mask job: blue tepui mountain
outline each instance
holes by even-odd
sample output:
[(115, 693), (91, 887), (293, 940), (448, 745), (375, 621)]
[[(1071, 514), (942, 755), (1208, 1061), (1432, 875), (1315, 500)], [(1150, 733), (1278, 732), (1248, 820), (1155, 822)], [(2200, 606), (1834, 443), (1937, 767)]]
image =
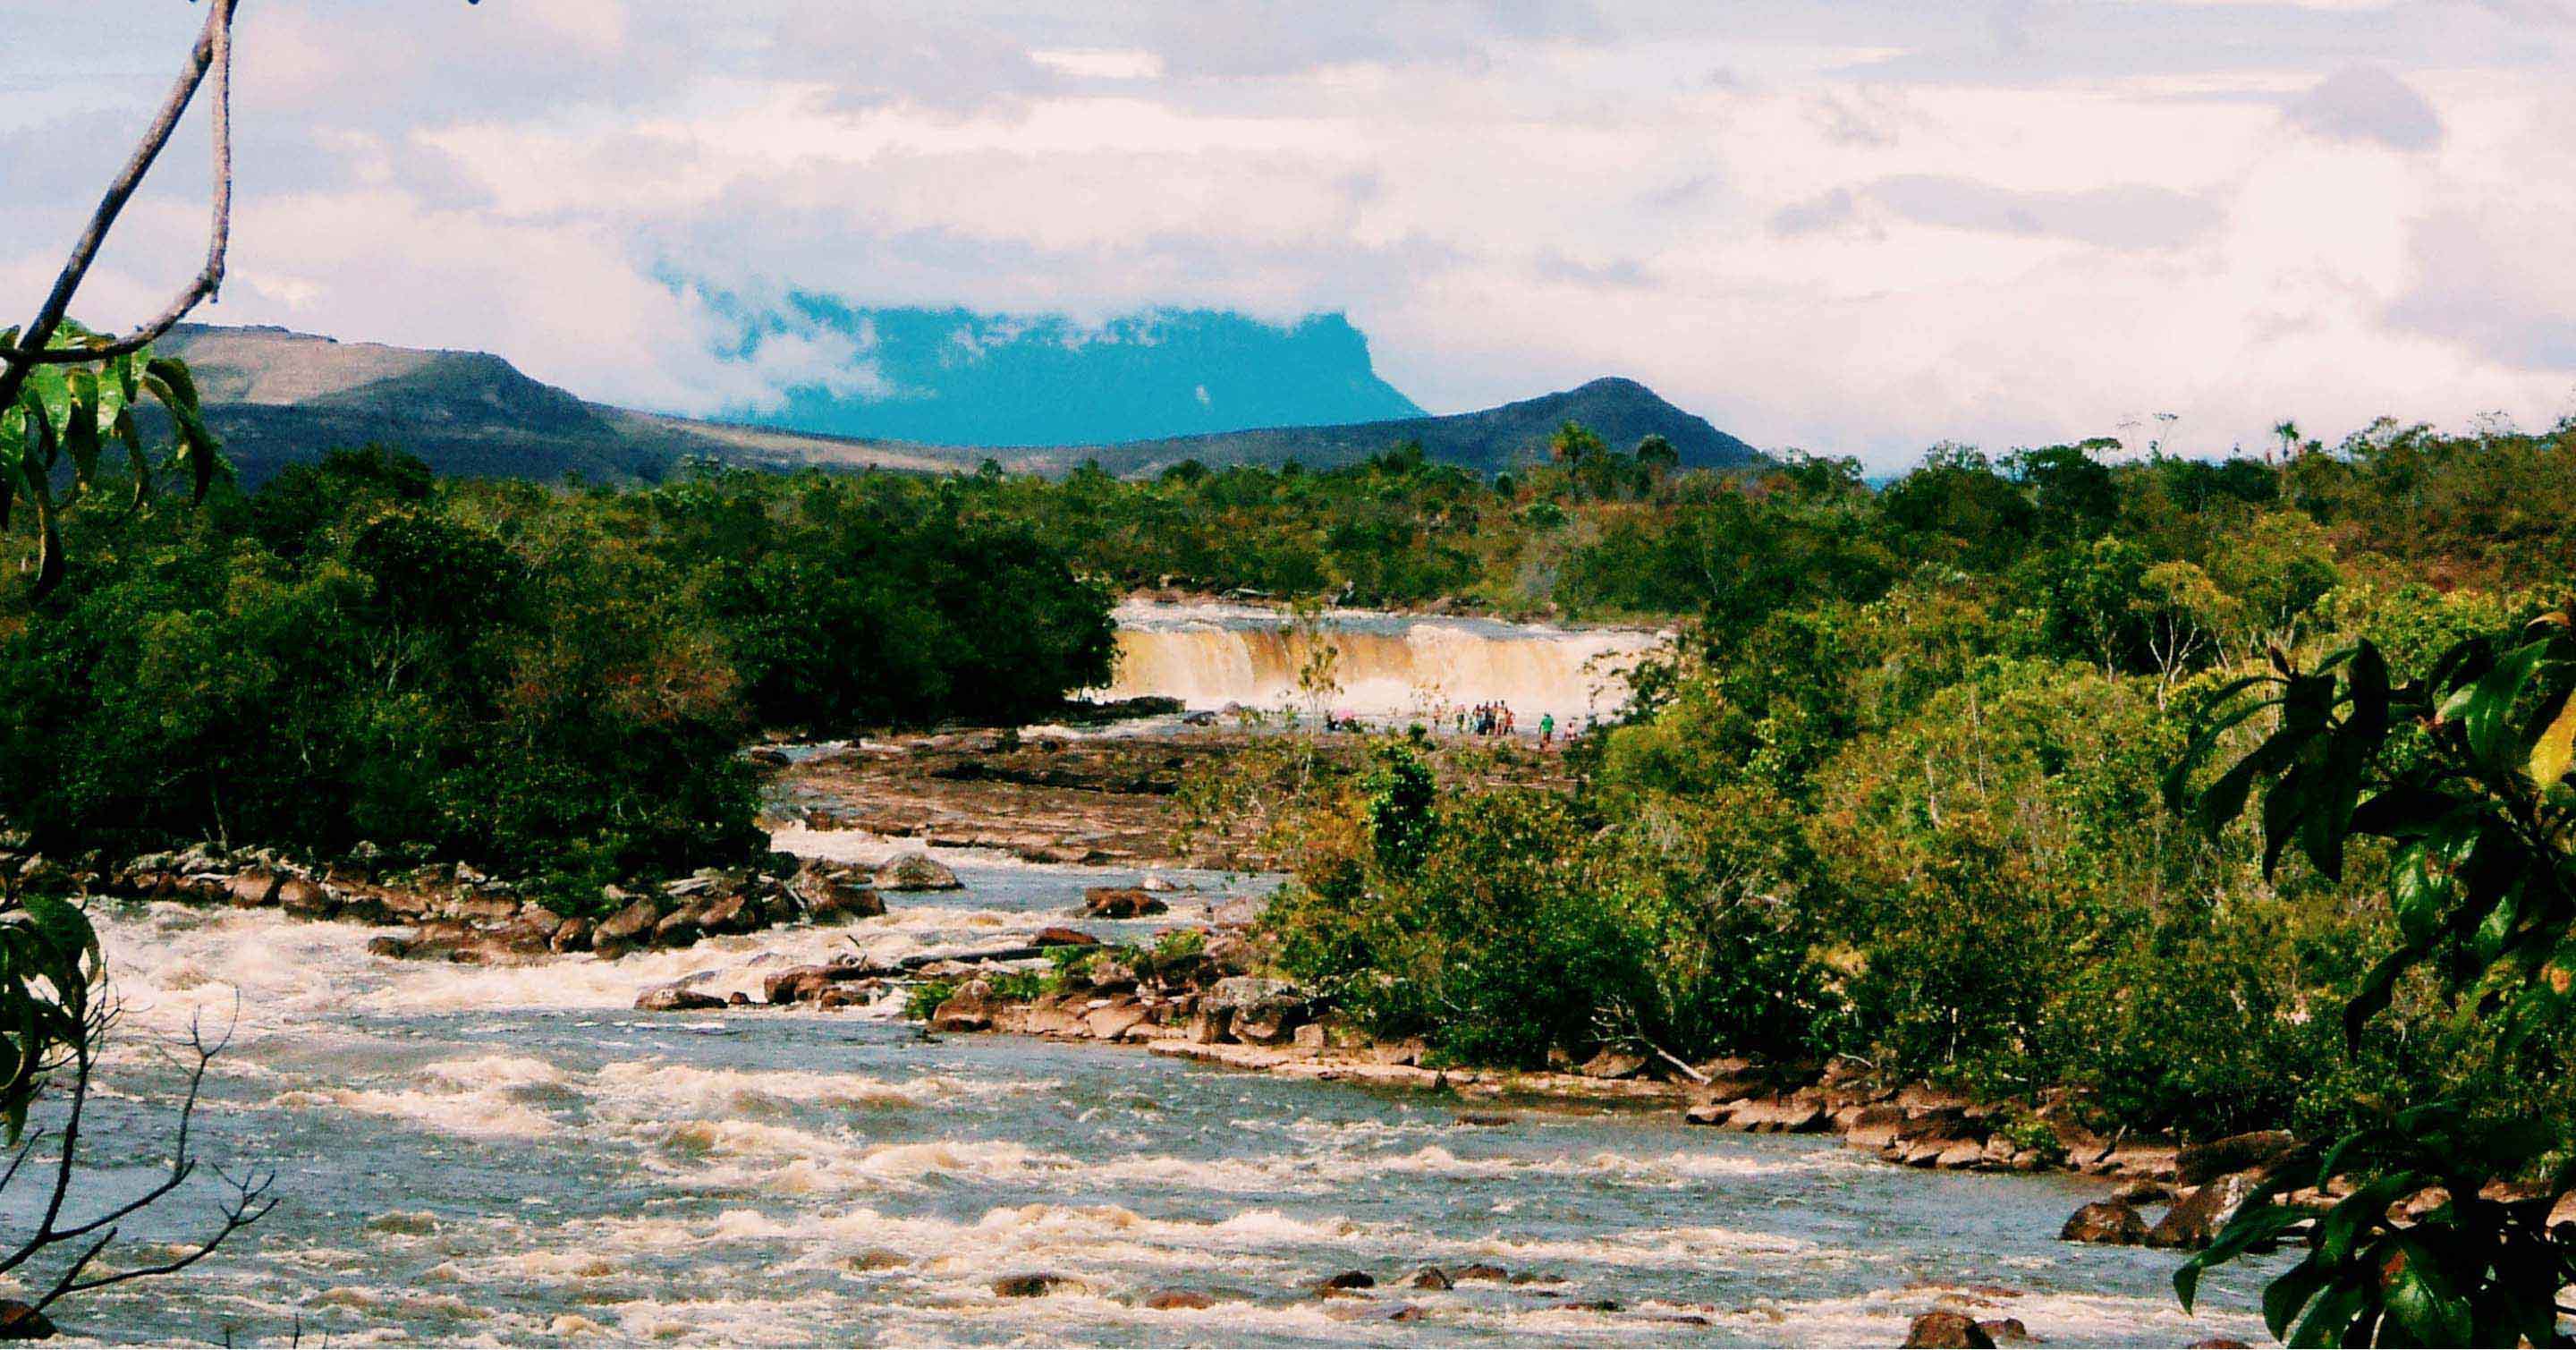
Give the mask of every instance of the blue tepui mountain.
[(857, 345), (861, 356), (850, 380), (794, 386), (764, 406), (727, 409), (722, 419), (825, 434), (951, 446), (1012, 448), (1119, 443), (1292, 425), (1337, 425), (1419, 417), (1424, 410), (1375, 374), (1366, 337), (1337, 312), (1277, 325), (1232, 311), (1158, 308), (1089, 325), (1060, 315), (996, 315), (956, 309), (854, 307), (830, 296), (796, 291), (774, 310), (751, 311), (718, 296), (714, 303), (744, 324), (740, 359), (779, 335), (826, 335)]

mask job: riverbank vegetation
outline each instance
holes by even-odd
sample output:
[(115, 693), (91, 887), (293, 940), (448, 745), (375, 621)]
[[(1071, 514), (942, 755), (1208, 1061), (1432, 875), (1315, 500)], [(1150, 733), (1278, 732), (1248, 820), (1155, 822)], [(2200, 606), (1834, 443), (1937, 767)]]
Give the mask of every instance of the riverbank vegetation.
[[(1617, 1046), (1695, 1063), (1734, 1054), (1813, 1064), (1842, 1057), (1897, 1081), (1931, 1081), (2072, 1111), (2091, 1126), (2199, 1138), (2280, 1125), (2314, 1136), (2369, 1121), (2381, 1103), (2469, 1100), (2483, 1118), (2539, 1120), (2567, 1141), (2566, 1029), (2547, 1024), (2514, 1043), (2422, 969), (2409, 971), (2348, 1051), (2339, 1014), (2405, 928), (2385, 901), (2386, 842), (2356, 838), (2338, 877), (2295, 857), (2269, 869), (2259, 818), (2204, 833), (2163, 801), (2166, 775), (2236, 677), (2371, 642), (2402, 681), (2463, 638), (2502, 633), (2562, 605), (2576, 542), (2576, 435), (2447, 437), (2382, 425), (2334, 449), (2292, 445), (2285, 460), (2106, 462), (2100, 444), (1990, 458), (1952, 447), (1876, 490), (1843, 465), (1805, 461), (1741, 483), (1683, 485), (1666, 501), (1572, 500), (1566, 518), (1596, 526), (1566, 551), (1559, 587), (1695, 619), (1621, 723), (1573, 751), (1571, 789), (1393, 794), (1458, 751), (1390, 740), (1379, 774), (1318, 778), (1279, 835), (1298, 841), (1297, 878), (1268, 921), (1278, 963), (1383, 1036), (1421, 1036), (1456, 1062), (1536, 1065)], [(2272, 727), (2260, 716), (2218, 737), (2215, 757), (2243, 755)], [(1203, 799), (1262, 801), (1278, 817), (1277, 793), (1245, 789)], [(1575, 481), (1561, 466), (1523, 483)]]
[(596, 909), (603, 885), (740, 861), (766, 848), (742, 743), (765, 731), (809, 734), (960, 719), (1007, 721), (1055, 706), (1068, 691), (1105, 680), (1113, 647), (1107, 596), (1025, 528), (961, 519), (953, 493), (918, 478), (708, 474), (640, 493), (433, 479), (417, 460), (373, 447), (290, 471), (251, 496), (218, 487), (202, 508), (140, 508), (112, 485), (74, 493), (59, 514), (68, 564), (54, 593), (32, 600), (17, 579), (0, 598), (1, 817), (58, 856), (216, 838), (334, 857), (365, 844), (531, 879), (568, 909)]

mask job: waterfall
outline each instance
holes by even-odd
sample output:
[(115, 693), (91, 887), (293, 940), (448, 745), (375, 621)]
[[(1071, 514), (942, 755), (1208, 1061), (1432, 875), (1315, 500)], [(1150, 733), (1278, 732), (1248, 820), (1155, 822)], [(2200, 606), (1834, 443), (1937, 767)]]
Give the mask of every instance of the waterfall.
[(1310, 706), (1316, 701), (1300, 688), (1300, 675), (1327, 650), (1334, 691), (1320, 696), (1323, 709), (1377, 718), (1423, 713), (1450, 705), (1500, 701), (1513, 708), (1524, 731), (1534, 731), (1541, 713), (1553, 713), (1562, 727), (1616, 711), (1627, 695), (1622, 673), (1663, 640), (1660, 634), (1640, 630), (1572, 629), (1486, 620), (1402, 616), (1369, 611), (1327, 611), (1312, 623), (1293, 626), (1281, 612), (1239, 607), (1131, 602), (1118, 607), (1118, 657), (1112, 684), (1096, 694), (1107, 699), (1154, 695), (1176, 698), (1195, 710), (1235, 704), (1264, 709)]

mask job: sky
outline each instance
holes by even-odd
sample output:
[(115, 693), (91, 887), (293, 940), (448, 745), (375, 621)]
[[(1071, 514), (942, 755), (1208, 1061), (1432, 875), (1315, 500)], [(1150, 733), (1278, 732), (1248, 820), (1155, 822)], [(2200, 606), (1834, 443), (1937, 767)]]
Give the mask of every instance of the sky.
[[(1636, 378), (1746, 440), (1900, 467), (1943, 440), (2004, 449), (2105, 434), (2195, 454), (2258, 446), (2284, 417), (2329, 441), (2374, 419), (2545, 428), (2576, 410), (2576, 0), (1764, 3), (1541, 0), (1317, 6), (1173, 0), (878, 5), (856, 0), (244, 0), (237, 38), (237, 206), (230, 282), (206, 321), (275, 323), (352, 339), (494, 351), (587, 397), (682, 413), (758, 404), (795, 384), (871, 388), (862, 340), (824, 333), (720, 361), (728, 323), (697, 296), (826, 291), (857, 305), (946, 305), (1097, 320), (1158, 305), (1229, 308), (1276, 320), (1338, 309), (1369, 335), (1380, 373), (1432, 411), (1463, 411), (1615, 374)], [(181, 0), (0, 0), (0, 307), (31, 313), (89, 207), (173, 75), (204, 11)], [(102, 327), (144, 318), (193, 270), (204, 232), (204, 125), (194, 116), (113, 239), (77, 311)]]

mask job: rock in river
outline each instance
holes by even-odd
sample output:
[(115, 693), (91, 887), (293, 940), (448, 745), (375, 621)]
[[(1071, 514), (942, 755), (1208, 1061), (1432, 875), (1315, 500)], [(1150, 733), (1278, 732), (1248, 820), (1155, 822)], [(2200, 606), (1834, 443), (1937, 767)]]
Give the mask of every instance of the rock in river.
[(1140, 888), (1093, 887), (1086, 890), (1084, 915), (1091, 918), (1112, 919), (1131, 919), (1166, 913), (1168, 908), (1166, 902), (1153, 894)]
[(894, 891), (922, 891), (963, 889), (963, 884), (951, 869), (922, 853), (915, 852), (902, 855), (888, 861), (877, 870), (874, 878), (877, 888)]
[(2137, 1210), (2124, 1200), (2114, 1198), (2084, 1205), (2074, 1212), (2061, 1230), (2060, 1238), (2065, 1241), (2122, 1245), (2139, 1245), (2147, 1239), (2147, 1227)]
[(1929, 1350), (1993, 1350), (1995, 1341), (1974, 1319), (1955, 1311), (1940, 1310), (1921, 1314), (1914, 1319), (1902, 1346), (1909, 1350), (1919, 1347)]
[(664, 1012), (720, 1010), (727, 1006), (724, 999), (676, 985), (666, 985), (645, 990), (638, 998), (635, 1005), (638, 1010)]

